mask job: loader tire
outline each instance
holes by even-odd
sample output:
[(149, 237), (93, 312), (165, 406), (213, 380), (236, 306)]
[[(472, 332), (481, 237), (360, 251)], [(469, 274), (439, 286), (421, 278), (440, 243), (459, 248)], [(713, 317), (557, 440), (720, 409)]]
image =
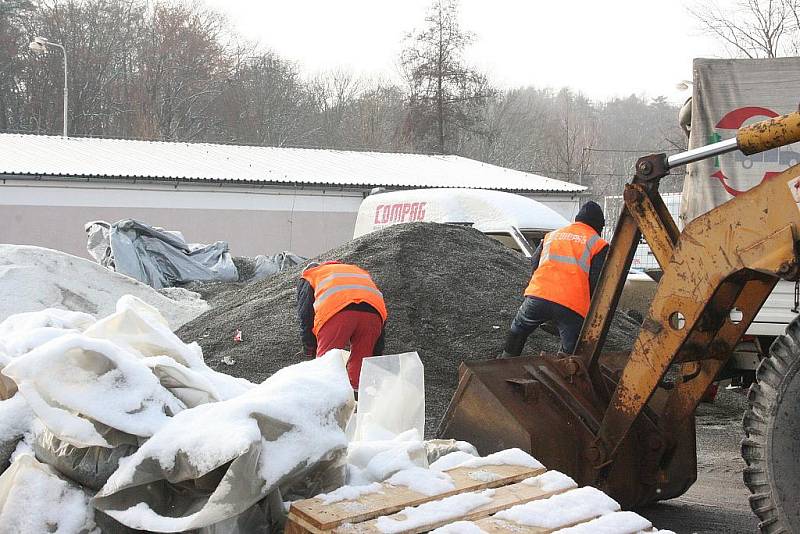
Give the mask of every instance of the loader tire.
[(743, 418), (745, 437), (742, 443), (742, 455), (747, 465), (743, 473), (744, 481), (751, 493), (749, 501), (752, 509), (760, 520), (759, 528), (762, 533), (800, 533), (800, 318), (796, 318), (786, 329), (786, 334), (775, 339), (769, 350), (769, 356), (760, 363), (748, 395), (749, 407)]

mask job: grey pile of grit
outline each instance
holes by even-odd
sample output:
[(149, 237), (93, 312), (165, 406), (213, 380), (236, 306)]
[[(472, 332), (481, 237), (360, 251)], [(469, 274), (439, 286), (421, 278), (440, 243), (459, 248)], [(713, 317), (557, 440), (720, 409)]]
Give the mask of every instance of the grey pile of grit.
[[(386, 354), (418, 351), (425, 368), (426, 396), (426, 435), (434, 433), (457, 385), (458, 368), (462, 360), (494, 359), (502, 350), (504, 338), (531, 275), (530, 260), (471, 228), (431, 223), (413, 223), (390, 227), (349, 242), (320, 256), (319, 260), (337, 260), (358, 265), (371, 273), (384, 294), (388, 309)], [(186, 342), (199, 341), (210, 367), (258, 383), (281, 368), (304, 360), (296, 316), (295, 288), (301, 269), (295, 269), (249, 284), (212, 285), (206, 288), (192, 287), (212, 304), (212, 309), (181, 328), (177, 333)], [(629, 350), (638, 331), (638, 324), (619, 312), (607, 337), (606, 350)], [(540, 329), (529, 338), (524, 354), (536, 354), (540, 351), (557, 351), (559, 338)], [(241, 331), (242, 342), (233, 341), (237, 330)]]

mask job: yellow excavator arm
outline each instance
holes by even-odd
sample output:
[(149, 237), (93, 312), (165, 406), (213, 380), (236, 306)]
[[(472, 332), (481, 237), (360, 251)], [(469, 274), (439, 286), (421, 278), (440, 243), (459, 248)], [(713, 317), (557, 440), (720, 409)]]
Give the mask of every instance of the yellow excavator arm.
[[(656, 154), (641, 158), (624, 193), (625, 206), (619, 218), (606, 262), (574, 354), (557, 354), (463, 363), (458, 387), (440, 428), (440, 435), (470, 441), (484, 454), (515, 445), (529, 451), (551, 469), (563, 470), (581, 483), (601, 487), (627, 508), (674, 497), (686, 491), (696, 479), (694, 412), (699, 400), (722, 367), (779, 279), (796, 280), (800, 274), (800, 166), (795, 166), (690, 222), (680, 233), (658, 192), (659, 182), (675, 167), (736, 150), (752, 154), (800, 141), (800, 112), (742, 128), (735, 138), (671, 156)], [(664, 272), (631, 352), (603, 352), (603, 347), (635, 250), (643, 234)]]

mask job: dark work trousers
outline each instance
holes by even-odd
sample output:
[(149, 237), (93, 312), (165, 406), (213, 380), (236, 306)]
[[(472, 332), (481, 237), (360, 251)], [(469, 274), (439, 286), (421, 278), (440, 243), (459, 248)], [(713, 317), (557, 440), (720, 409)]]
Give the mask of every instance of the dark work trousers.
[(378, 313), (365, 311), (345, 309), (337, 313), (320, 327), (317, 336), (317, 356), (321, 356), (332, 349), (344, 349), (350, 344), (350, 357), (347, 364), (347, 371), (353, 389), (358, 390), (360, 376), (363, 358), (375, 355), (376, 344), (382, 333), (383, 322), (381, 317)]
[(584, 318), (573, 310), (559, 304), (543, 299), (527, 296), (518, 311), (512, 322), (509, 336), (506, 346), (506, 352), (508, 356), (519, 356), (528, 336), (544, 323), (548, 321), (553, 321), (558, 329), (561, 341), (561, 352), (572, 354), (575, 348), (583, 323)]

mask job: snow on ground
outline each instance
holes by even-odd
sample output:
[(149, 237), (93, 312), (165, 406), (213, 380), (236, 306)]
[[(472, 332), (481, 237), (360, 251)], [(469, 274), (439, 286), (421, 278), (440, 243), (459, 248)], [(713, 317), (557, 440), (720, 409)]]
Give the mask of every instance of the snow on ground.
[(109, 270), (91, 261), (50, 249), (21, 245), (0, 245), (0, 322), (13, 314), (53, 308), (83, 312), (98, 317), (106, 316), (114, 311), (117, 300), (125, 294), (131, 294), (156, 307), (164, 316), (173, 330), (209, 309), (205, 301), (181, 298), (178, 302), (161, 294), (154, 289), (133, 279)]

